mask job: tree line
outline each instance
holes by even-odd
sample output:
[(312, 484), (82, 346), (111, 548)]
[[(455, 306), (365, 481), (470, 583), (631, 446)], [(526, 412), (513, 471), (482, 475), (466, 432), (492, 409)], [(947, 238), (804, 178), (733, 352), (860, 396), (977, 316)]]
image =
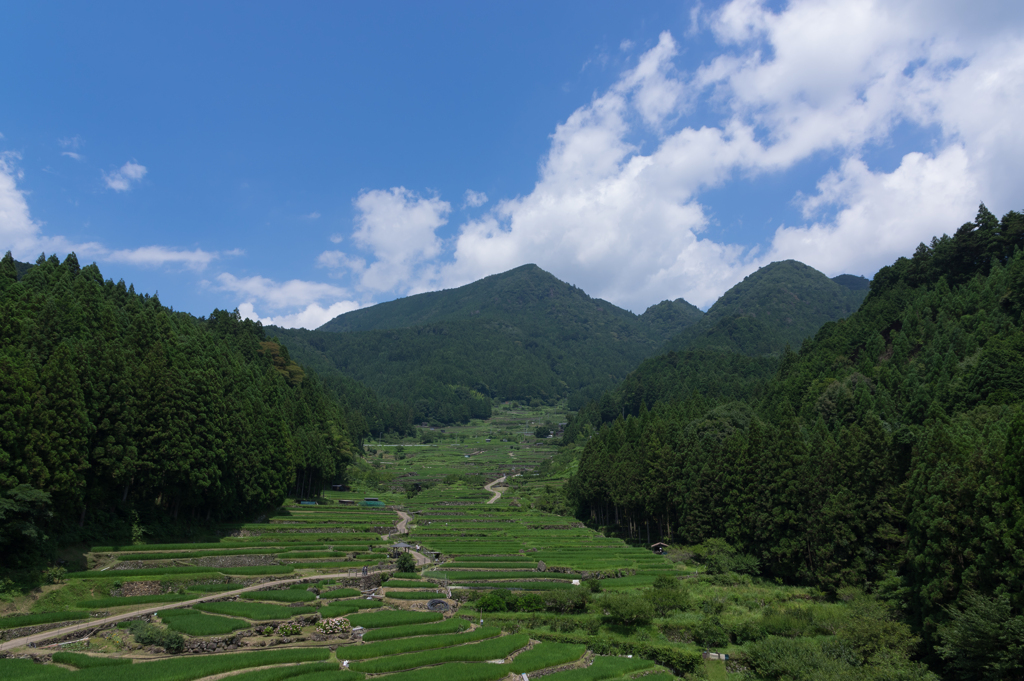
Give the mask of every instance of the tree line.
[(251, 514), (280, 503), (287, 494), (305, 495), (344, 478), (346, 464), (354, 454), (352, 430), (361, 428), (362, 416), (333, 398), (315, 375), (305, 373), (276, 341), (267, 338), (259, 323), (241, 319), (236, 311), (215, 310), (207, 319), (168, 310), (155, 295), (137, 294), (132, 286), (104, 279), (95, 263), (82, 268), (73, 252), (63, 261), (43, 255), (19, 278), (16, 264), (9, 251), (0, 264), (0, 562), (27, 561), (48, 546), (45, 536), (65, 542), (126, 532), (133, 525), (191, 520), (214, 521)]
[[(694, 545), (717, 537), (758, 561), (760, 574), (790, 583), (811, 584), (833, 594), (848, 586), (860, 586), (890, 599), (927, 642), (930, 660), (954, 678), (1020, 678), (1024, 665), (1024, 215), (1012, 211), (999, 220), (982, 206), (974, 221), (882, 269), (872, 280), (867, 298), (855, 315), (825, 325), (797, 351), (784, 353), (773, 376), (763, 381), (756, 367), (733, 360), (741, 375), (723, 391), (702, 384), (692, 371), (675, 368), (685, 356), (661, 357), (654, 366), (671, 367), (689, 393), (664, 386), (665, 378), (652, 371), (640, 372), (604, 400), (578, 415), (572, 433), (580, 450), (579, 467), (566, 488), (579, 517), (646, 543), (665, 539)], [(693, 357), (696, 367), (707, 366), (707, 355)]]

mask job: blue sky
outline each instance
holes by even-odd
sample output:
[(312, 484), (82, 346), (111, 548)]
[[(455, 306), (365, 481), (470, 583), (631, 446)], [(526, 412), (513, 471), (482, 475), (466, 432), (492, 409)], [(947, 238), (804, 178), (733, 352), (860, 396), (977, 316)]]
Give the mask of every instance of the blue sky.
[(971, 219), (982, 200), (997, 214), (1021, 207), (1024, 133), (1017, 121), (1024, 102), (1024, 11), (1019, 3), (897, 2), (733, 2), (389, 3), (26, 3), (4, 7), (0, 84), (0, 247), (23, 259), (70, 251), (173, 306), (201, 316), (218, 306), (282, 325), (313, 328), (339, 313), (406, 294), (455, 286), (529, 262), (636, 313), (661, 300), (682, 297), (704, 308), (744, 276), (773, 260), (796, 258), (830, 274), (870, 274), (920, 243)]

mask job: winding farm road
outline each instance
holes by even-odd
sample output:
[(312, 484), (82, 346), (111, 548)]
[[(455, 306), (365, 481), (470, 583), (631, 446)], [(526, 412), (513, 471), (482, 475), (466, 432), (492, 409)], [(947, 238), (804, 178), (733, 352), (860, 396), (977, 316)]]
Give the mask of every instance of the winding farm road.
[(161, 610), (185, 607), (263, 589), (267, 587), (299, 583), (306, 581), (312, 582), (334, 578), (353, 578), (362, 576), (361, 571), (308, 576), (261, 583), (230, 591), (220, 592), (186, 601), (163, 604), (94, 620), (84, 621), (71, 625), (1, 642), (0, 651), (7, 650), (55, 638), (63, 637), (73, 633), (98, 628), (121, 621), (145, 615), (151, 615)]
[(494, 496), (486, 503), (492, 504), (502, 497), (502, 493), (493, 489), (494, 486), (505, 481), (507, 477), (504, 475), (499, 478), (484, 486), (484, 489), (494, 494)]

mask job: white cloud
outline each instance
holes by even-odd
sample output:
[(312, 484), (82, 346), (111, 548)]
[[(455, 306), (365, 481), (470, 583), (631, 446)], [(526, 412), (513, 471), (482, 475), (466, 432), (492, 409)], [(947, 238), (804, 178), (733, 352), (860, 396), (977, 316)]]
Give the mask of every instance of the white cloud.
[[(435, 197), (425, 198), (402, 187), (395, 187), (389, 190), (375, 190), (362, 193), (353, 202), (359, 213), (356, 220), (357, 228), (353, 235), (355, 244), (373, 253), (375, 261), (360, 272), (360, 283), (367, 290), (386, 291), (409, 285), (418, 265), (441, 254), (442, 243), (435, 233), (436, 229), (447, 223), (447, 217), (451, 210), (450, 204)], [(328, 256), (321, 264), (328, 264), (332, 256)]]
[(335, 269), (348, 269), (356, 273), (362, 273), (366, 267), (366, 262), (364, 259), (350, 256), (343, 251), (335, 250), (330, 250), (320, 254), (317, 259), (317, 266)]
[(626, 52), (631, 51), (636, 44), (631, 40), (627, 39), (623, 39), (620, 43), (619, 48), (621, 51)]
[[(1024, 155), (1024, 131), (1011, 114), (1024, 106), (1024, 5), (985, 13), (957, 3), (794, 0), (777, 13), (756, 0), (734, 0), (709, 16), (696, 7), (692, 20), (711, 27), (721, 53), (690, 74), (675, 70), (676, 41), (667, 33), (609, 88), (557, 126), (535, 187), (525, 196), (499, 202), (490, 212), (461, 226), (450, 262), (423, 262), (412, 291), (454, 286), (531, 261), (597, 295), (638, 311), (663, 298), (681, 296), (699, 305), (707, 305), (750, 271), (773, 260), (794, 257), (832, 274), (844, 271), (869, 274), (933, 236), (972, 218), (982, 199), (997, 213), (1019, 206), (1019, 183)], [(781, 225), (759, 249), (715, 242), (705, 231), (708, 219), (700, 197), (705, 190), (743, 178), (790, 170), (811, 158), (833, 158), (835, 165), (802, 200), (807, 225)], [(897, 125), (930, 126), (935, 140), (905, 156), (893, 171), (869, 167), (865, 151), (874, 144), (889, 145)], [(719, 124), (689, 128), (685, 117), (701, 97), (724, 114)]]
[(311, 220), (315, 220), (321, 217), (321, 213), (315, 211), (303, 216), (306, 218)]
[(331, 242), (336, 244), (341, 243), (344, 239), (343, 235), (339, 234), (333, 234), (328, 238)]
[(333, 304), (326, 308), (314, 303), (309, 305), (304, 309), (296, 313), (276, 316), (260, 317), (256, 312), (254, 306), (251, 302), (241, 303), (238, 307), (240, 315), (244, 318), (262, 322), (265, 325), (274, 325), (285, 328), (302, 328), (313, 330), (341, 314), (360, 308), (359, 304), (351, 301), (341, 301)]
[[(158, 246), (148, 246), (139, 248), (115, 250), (105, 254), (103, 259), (112, 262), (119, 262), (142, 266), (161, 266), (169, 264), (178, 264), (196, 270), (202, 270), (212, 261), (219, 257), (218, 253), (205, 251), (201, 249), (187, 250), (182, 250)], [(237, 250), (227, 253), (231, 255), (238, 255)]]
[(129, 160), (120, 169), (111, 173), (103, 173), (104, 180), (108, 188), (112, 189), (119, 192), (127, 191), (132, 187), (133, 183), (137, 183), (146, 175), (147, 171), (146, 167)]
[(279, 282), (260, 276), (254, 276), (239, 278), (229, 273), (223, 273), (215, 277), (219, 290), (234, 292), (247, 301), (260, 300), (274, 310), (281, 310), (289, 308), (304, 306), (327, 299), (339, 300), (349, 296), (345, 289), (329, 284), (299, 280)]
[(485, 192), (478, 192), (467, 189), (465, 195), (464, 207), (478, 207), (483, 205), (488, 202), (488, 198)]
[(61, 152), (61, 155), (69, 157), (75, 160), (81, 160), (82, 156), (75, 152), (67, 151), (63, 151), (65, 152)]
[(93, 242), (85, 243), (73, 243), (61, 236), (50, 237), (42, 235), (42, 225), (31, 217), (24, 191), (18, 187), (18, 181), (23, 178), (23, 172), (15, 165), (21, 156), (12, 152), (2, 152), (0, 156), (0, 248), (11, 250), (13, 255), (20, 260), (33, 260), (42, 251), (67, 253), (73, 250), (83, 257), (91, 257), (106, 251), (101, 245)]
[[(243, 301), (237, 307), (243, 317), (287, 328), (298, 328), (315, 329), (336, 316), (362, 307), (358, 302), (347, 299), (348, 294), (345, 289), (328, 284), (298, 280), (279, 282), (260, 276), (239, 278), (229, 273), (222, 273), (216, 277), (216, 288), (237, 294)], [(256, 311), (256, 303), (275, 311), (297, 310), (276, 315), (260, 316)]]

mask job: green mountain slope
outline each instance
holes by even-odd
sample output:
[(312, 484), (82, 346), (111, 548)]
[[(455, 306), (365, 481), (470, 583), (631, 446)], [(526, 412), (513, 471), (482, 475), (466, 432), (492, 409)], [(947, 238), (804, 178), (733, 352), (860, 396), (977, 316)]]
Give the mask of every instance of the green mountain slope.
[(786, 347), (798, 347), (824, 324), (846, 317), (858, 308), (867, 293), (866, 278), (843, 274), (833, 279), (804, 264), (790, 260), (772, 263), (758, 270), (730, 289), (703, 316), (670, 339), (663, 348), (668, 350), (643, 361), (615, 388), (583, 408), (564, 433), (567, 443), (585, 435), (620, 415), (638, 415), (644, 405), (649, 408), (659, 401), (675, 402), (688, 398), (695, 392), (708, 398), (749, 399), (762, 394), (766, 383), (777, 371), (779, 358)]
[(408, 405), (413, 421), (453, 422), (490, 413), (490, 399), (548, 401), (572, 396), (580, 402), (618, 383), (641, 359), (650, 355), (672, 335), (703, 317), (698, 309), (681, 300), (661, 303), (639, 316), (596, 298), (530, 264), (455, 289), (415, 295), (342, 315), (314, 331), (275, 329), (271, 331), (287, 344), (294, 357), (326, 378), (338, 372), (365, 383), (384, 398)]
[[(642, 541), (641, 528), (659, 528), (651, 536), (716, 547), (722, 559), (707, 566), (712, 573), (736, 569), (794, 583), (810, 584), (848, 599), (851, 586), (873, 595), (894, 623), (902, 614), (924, 640), (921, 656), (947, 679), (1020, 678), (1024, 667), (1019, 651), (1024, 643), (1024, 461), (1024, 215), (1011, 211), (999, 221), (982, 206), (976, 220), (876, 273), (862, 307), (847, 319), (825, 325), (798, 352), (783, 355), (777, 375), (763, 383), (758, 394), (739, 400), (692, 395), (682, 401), (661, 401), (634, 417), (618, 418), (587, 441), (568, 491), (581, 517)], [(886, 664), (906, 665), (911, 643), (886, 659)], [(802, 667), (805, 678), (832, 678), (820, 670)]]
[[(848, 316), (856, 310), (867, 293), (867, 288), (854, 290), (831, 279), (813, 268), (793, 260), (770, 263), (727, 291), (696, 324), (692, 325), (670, 340), (666, 349), (677, 350), (702, 348), (737, 352), (748, 355), (762, 355), (779, 353), (788, 345), (795, 348), (805, 339), (813, 335), (823, 324)], [(850, 275), (840, 275), (845, 279), (860, 280)]]
[(329, 395), (316, 377), (305, 374), (280, 345), (267, 339), (260, 326), (221, 309), (202, 319), (165, 309), (156, 296), (140, 295), (122, 282), (104, 280), (95, 264), (81, 268), (74, 253), (61, 262), (54, 256), (39, 259), (21, 278), (10, 252), (0, 262), (0, 469), (0, 565), (29, 561), (41, 547), (44, 533), (66, 541), (87, 538), (95, 528), (105, 535), (121, 532), (130, 541), (132, 522), (154, 528), (177, 520), (222, 519), (257, 512), (280, 503), (288, 493), (317, 492), (321, 483), (341, 482), (355, 449), (349, 432), (354, 415)]

